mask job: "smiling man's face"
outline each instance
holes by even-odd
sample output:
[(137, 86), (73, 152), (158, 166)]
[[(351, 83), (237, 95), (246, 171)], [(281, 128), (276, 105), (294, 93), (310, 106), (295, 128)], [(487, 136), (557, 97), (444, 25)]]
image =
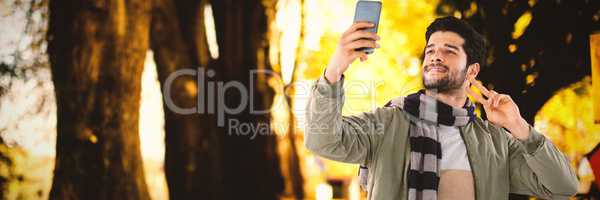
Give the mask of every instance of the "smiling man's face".
[(463, 48), (464, 40), (461, 36), (453, 32), (447, 31), (439, 31), (432, 34), (427, 42), (423, 65), (423, 83), (426, 90), (435, 90), (439, 93), (443, 93), (459, 89), (465, 84), (467, 69), (467, 56)]

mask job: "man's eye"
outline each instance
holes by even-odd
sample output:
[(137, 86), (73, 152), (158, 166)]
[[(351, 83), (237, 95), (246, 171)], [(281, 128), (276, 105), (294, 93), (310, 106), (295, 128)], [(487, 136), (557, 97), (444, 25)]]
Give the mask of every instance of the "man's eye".
[(426, 54), (432, 54), (433, 52), (433, 50), (430, 50), (426, 51)]

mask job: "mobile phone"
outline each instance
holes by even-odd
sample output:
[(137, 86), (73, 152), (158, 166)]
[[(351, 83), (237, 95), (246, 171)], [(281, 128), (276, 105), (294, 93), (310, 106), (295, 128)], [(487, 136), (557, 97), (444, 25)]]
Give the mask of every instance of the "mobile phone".
[[(356, 5), (355, 15), (354, 18), (354, 22), (361, 21), (368, 21), (375, 24), (373, 28), (364, 29), (369, 32), (377, 33), (379, 22), (382, 5), (380, 1), (359, 0)], [(364, 47), (356, 49), (356, 51), (363, 51), (367, 54), (372, 54), (375, 50), (372, 48)]]

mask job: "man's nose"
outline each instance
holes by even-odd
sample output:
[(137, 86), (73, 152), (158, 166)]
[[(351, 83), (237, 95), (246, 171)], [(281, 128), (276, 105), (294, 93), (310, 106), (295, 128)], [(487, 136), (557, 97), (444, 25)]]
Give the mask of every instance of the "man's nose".
[(434, 51), (430, 58), (430, 62), (433, 63), (439, 63), (443, 62), (443, 58), (440, 54), (439, 51)]

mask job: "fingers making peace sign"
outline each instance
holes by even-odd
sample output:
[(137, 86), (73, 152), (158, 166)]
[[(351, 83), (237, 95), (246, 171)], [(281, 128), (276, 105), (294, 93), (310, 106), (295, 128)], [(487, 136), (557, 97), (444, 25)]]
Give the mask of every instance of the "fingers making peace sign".
[(493, 90), (489, 90), (486, 88), (478, 81), (470, 77), (469, 82), (479, 90), (481, 94), (475, 92), (469, 87), (467, 87), (466, 91), (468, 95), (472, 96), (475, 100), (483, 105), (486, 114), (489, 121), (495, 124), (503, 127), (509, 130), (514, 137), (523, 140), (527, 138), (529, 134), (529, 124), (522, 118), (518, 107), (509, 95), (504, 94), (500, 94)]

